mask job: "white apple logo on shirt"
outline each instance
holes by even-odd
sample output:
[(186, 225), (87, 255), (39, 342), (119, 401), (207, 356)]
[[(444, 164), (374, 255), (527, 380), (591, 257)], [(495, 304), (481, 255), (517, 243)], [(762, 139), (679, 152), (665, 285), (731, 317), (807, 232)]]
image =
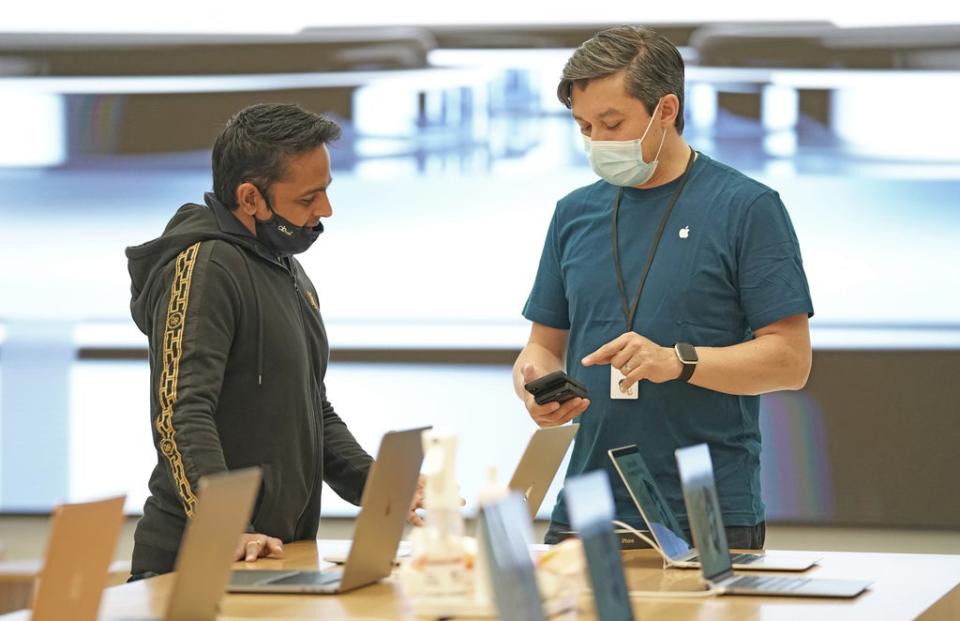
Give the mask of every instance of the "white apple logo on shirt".
[(690, 227), (689, 226), (685, 226), (685, 227), (679, 230), (679, 237), (682, 239), (687, 239), (689, 235), (689, 231)]

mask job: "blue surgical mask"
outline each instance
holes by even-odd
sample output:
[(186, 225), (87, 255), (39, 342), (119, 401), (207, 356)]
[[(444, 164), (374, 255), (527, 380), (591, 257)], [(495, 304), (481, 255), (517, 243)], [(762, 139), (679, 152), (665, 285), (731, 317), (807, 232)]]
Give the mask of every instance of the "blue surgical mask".
[(592, 141), (589, 137), (583, 136), (586, 153), (596, 174), (613, 185), (624, 187), (640, 186), (650, 180), (656, 170), (666, 133), (664, 132), (656, 154), (650, 163), (643, 160), (642, 143), (651, 127), (659, 107), (659, 101), (644, 133), (639, 139), (620, 141)]
[(294, 225), (273, 210), (265, 193), (260, 191), (272, 215), (267, 220), (261, 221), (254, 218), (257, 238), (265, 244), (279, 256), (283, 257), (304, 252), (312, 245), (323, 231), (323, 226), (320, 222), (314, 227), (306, 227)]

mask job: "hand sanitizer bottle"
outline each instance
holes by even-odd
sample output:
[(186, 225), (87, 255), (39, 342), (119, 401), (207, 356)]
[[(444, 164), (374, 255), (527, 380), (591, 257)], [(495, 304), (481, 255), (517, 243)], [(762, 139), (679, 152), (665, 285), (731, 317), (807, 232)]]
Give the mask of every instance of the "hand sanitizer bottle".
[(469, 591), (469, 584), (464, 551), (464, 528), (454, 466), (457, 441), (457, 435), (426, 432), (423, 437), (425, 455), (423, 469), (425, 480), (424, 498), (425, 516), (423, 530), (419, 538), (424, 548), (419, 560), (422, 565), (424, 594), (438, 596), (463, 596)]

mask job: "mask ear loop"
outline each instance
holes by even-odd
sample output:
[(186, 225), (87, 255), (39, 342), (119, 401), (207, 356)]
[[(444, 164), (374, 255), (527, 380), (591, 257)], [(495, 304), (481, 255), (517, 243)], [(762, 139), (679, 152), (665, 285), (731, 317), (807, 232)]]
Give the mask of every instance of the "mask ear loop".
[(652, 127), (656, 114), (659, 109), (660, 102), (659, 100), (651, 116), (651, 118), (646, 129), (644, 133), (638, 140), (639, 143), (642, 143), (649, 131)]
[(657, 112), (662, 101), (662, 100), (657, 103), (647, 127), (643, 135), (636, 141), (641, 150), (640, 155), (640, 160), (645, 164), (651, 164), (658, 161), (659, 156), (662, 150), (663, 145), (665, 141), (666, 131), (662, 135), (661, 140), (654, 158), (649, 162), (644, 160), (642, 152), (642, 144), (653, 124)]
[[(659, 156), (662, 150), (663, 145), (665, 141), (666, 131), (664, 130), (662, 134), (661, 140), (654, 158), (649, 163), (659, 162)], [(655, 108), (654, 112), (652, 116), (650, 124), (641, 139), (642, 142), (651, 127), (662, 100), (660, 100)], [(641, 158), (642, 160), (642, 153)]]

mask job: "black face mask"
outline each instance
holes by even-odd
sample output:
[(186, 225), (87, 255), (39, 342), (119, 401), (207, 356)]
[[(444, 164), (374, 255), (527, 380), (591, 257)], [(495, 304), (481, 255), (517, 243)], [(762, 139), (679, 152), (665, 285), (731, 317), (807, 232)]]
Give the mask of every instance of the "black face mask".
[(255, 220), (257, 238), (282, 257), (298, 254), (307, 250), (316, 240), (323, 231), (323, 226), (320, 222), (314, 227), (305, 227), (294, 225), (273, 210), (265, 193), (261, 193), (271, 212), (271, 217), (265, 221)]

